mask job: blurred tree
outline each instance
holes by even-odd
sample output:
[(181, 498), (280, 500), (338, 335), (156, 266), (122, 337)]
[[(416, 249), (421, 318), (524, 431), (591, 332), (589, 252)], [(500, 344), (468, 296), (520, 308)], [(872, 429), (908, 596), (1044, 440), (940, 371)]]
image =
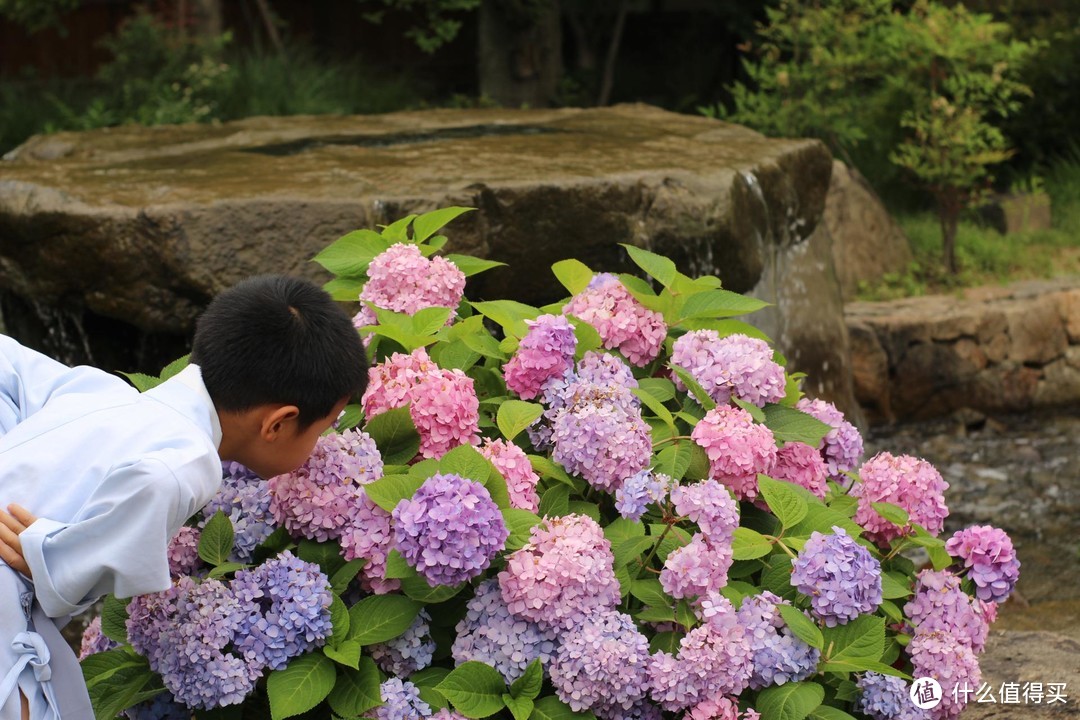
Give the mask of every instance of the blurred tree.
[(62, 15), (78, 7), (82, 0), (0, 0), (0, 16), (16, 22), (30, 31), (35, 32), (44, 28), (57, 26)]

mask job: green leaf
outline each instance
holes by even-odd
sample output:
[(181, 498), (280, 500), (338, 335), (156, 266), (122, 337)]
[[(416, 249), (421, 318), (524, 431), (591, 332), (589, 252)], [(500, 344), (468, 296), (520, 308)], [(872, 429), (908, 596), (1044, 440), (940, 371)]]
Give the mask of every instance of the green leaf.
[(409, 241), (407, 233), (408, 226), (413, 220), (417, 218), (417, 214), (411, 214), (407, 216), (399, 219), (386, 226), (382, 226), (381, 236), (389, 240), (405, 242)]
[(809, 720), (856, 720), (853, 716), (835, 707), (824, 705), (820, 705), (809, 714)]
[(358, 669), (358, 664), (361, 656), (362, 646), (359, 642), (353, 639), (346, 639), (338, 645), (327, 645), (323, 647), (323, 652), (328, 658), (337, 663), (353, 669)]
[(439, 472), (444, 473), (451, 473), (456, 474), (464, 478), (473, 480), (484, 485), (494, 468), (484, 456), (474, 447), (468, 444), (463, 444), (449, 450), (439, 461)]
[(481, 316), (473, 316), (480, 321), (478, 329), (474, 332), (466, 334), (461, 337), (461, 341), (470, 349), (483, 356), (503, 361), (507, 360), (507, 355), (501, 349), (498, 341), (493, 338), (483, 326)]
[(142, 373), (130, 373), (119, 371), (120, 374), (126, 377), (139, 392), (145, 392), (161, 384), (164, 380)]
[(593, 503), (587, 501), (573, 500), (569, 502), (569, 510), (571, 514), (577, 514), (589, 517), (598, 523), (602, 522), (601, 521), (599, 506)]
[(360, 657), (357, 669), (339, 668), (336, 682), (327, 699), (331, 709), (340, 716), (349, 718), (360, 716), (382, 703), (379, 672), (373, 660), (368, 657)]
[(802, 720), (820, 705), (824, 697), (824, 689), (820, 684), (811, 682), (790, 682), (782, 685), (766, 688), (759, 693), (754, 708), (761, 714), (762, 720)]
[(676, 390), (674, 384), (669, 380), (665, 378), (642, 378), (638, 382), (640, 388), (661, 402), (666, 402), (673, 399), (676, 395)]
[(335, 277), (323, 285), (323, 289), (336, 301), (355, 302), (359, 299), (361, 293), (366, 283), (366, 279), (355, 277)]
[(535, 319), (539, 314), (539, 309), (512, 300), (497, 300), (499, 301), (476, 302), (470, 303), (476, 310), (502, 327), (506, 335), (519, 339), (524, 337), (528, 330), (525, 320)]
[(300, 542), (296, 553), (299, 558), (304, 561), (318, 564), (327, 577), (331, 577), (344, 566), (345, 561), (341, 554), (341, 548), (337, 541), (326, 541), (322, 542), (308, 539), (304, 539)]
[(677, 270), (674, 262), (665, 257), (647, 250), (628, 244), (620, 243), (628, 252), (632, 261), (666, 288), (671, 286), (677, 274)]
[(749, 560), (765, 556), (770, 553), (773, 547), (773, 542), (754, 530), (744, 527), (737, 527), (734, 532), (732, 547), (734, 560)]
[(875, 661), (861, 661), (857, 662), (843, 661), (825, 661), (818, 667), (821, 672), (834, 672), (843, 675), (850, 673), (871, 671), (910, 680), (911, 676), (883, 663)]
[(879, 660), (884, 652), (885, 633), (884, 618), (874, 615), (863, 615), (846, 624), (831, 628), (825, 628), (823, 632), (825, 641), (824, 647), (831, 648), (830, 653), (826, 660), (834, 662), (846, 662), (858, 665)]
[(577, 489), (575, 482), (566, 472), (561, 466), (548, 458), (536, 455), (529, 455), (528, 457), (531, 465), (536, 472), (543, 477), (549, 477), (567, 485), (573, 489)]
[(215, 567), (209, 571), (207, 577), (212, 578), (219, 578), (242, 569), (249, 567), (247, 564), (234, 562), (225, 562)]
[(508, 693), (504, 693), (502, 697), (504, 704), (510, 711), (515, 720), (528, 720), (534, 708), (534, 703), (533, 699), (524, 697), (516, 698)]
[(412, 599), (399, 595), (378, 595), (364, 598), (350, 609), (350, 620), (351, 626), (349, 638), (359, 641), (364, 646), (387, 641), (401, 634), (411, 626), (422, 605)]
[(349, 585), (358, 574), (366, 562), (365, 558), (357, 558), (347, 562), (343, 565), (330, 576), (331, 588), (335, 593), (342, 594), (347, 590)]
[(301, 714), (315, 707), (327, 697), (334, 688), (336, 677), (335, 664), (322, 654), (312, 653), (295, 658), (287, 667), (270, 673), (267, 679), (267, 693), (270, 705), (272, 720), (279, 720)]
[(716, 408), (716, 403), (690, 373), (684, 369), (670, 363), (670, 368), (690, 391), (698, 402), (706, 411)]
[(766, 419), (764, 412), (761, 408), (754, 404), (740, 399), (736, 397), (732, 397), (731, 400), (739, 407), (749, 413), (753, 421), (757, 423), (764, 424)]
[(871, 502), (871, 506), (881, 517), (897, 526), (902, 527), (906, 526), (910, 519), (909, 513), (903, 508), (892, 503), (884, 502)]
[(348, 635), (350, 624), (350, 618), (348, 610), (338, 593), (335, 591), (332, 596), (332, 601), (330, 609), (332, 633), (329, 639), (330, 643), (335, 645), (345, 641)]
[(425, 213), (418, 216), (412, 222), (413, 234), (413, 240), (418, 243), (425, 240), (433, 235), (456, 218), (465, 213), (476, 209), (475, 208), (456, 206), (450, 206)]
[(160, 377), (162, 381), (168, 380), (176, 375), (188, 366), (190, 359), (190, 353), (173, 361), (164, 367), (160, 373)]
[(433, 335), (446, 326), (448, 320), (453, 310), (448, 308), (440, 307), (430, 307), (419, 310), (412, 315), (412, 327), (414, 332), (420, 335)]
[(640, 521), (634, 521), (623, 518), (616, 518), (607, 525), (604, 529), (604, 535), (613, 545), (622, 540), (646, 535), (644, 524)]
[(96, 718), (113, 718), (136, 702), (138, 694), (155, 678), (146, 659), (138, 655), (127, 646), (90, 655), (80, 663)]
[(356, 428), (360, 423), (363, 418), (363, 413), (362, 406), (358, 404), (350, 404), (346, 405), (341, 416), (335, 423), (335, 428), (340, 432)]
[(768, 306), (767, 302), (725, 290), (715, 289), (696, 293), (687, 297), (678, 312), (681, 321), (685, 320), (703, 318), (729, 318), (749, 314)]
[(647, 605), (656, 607), (660, 607), (674, 604), (674, 600), (665, 593), (658, 579), (650, 578), (633, 578), (630, 591), (630, 594)]
[(698, 620), (693, 610), (688, 602), (684, 599), (679, 601), (676, 607), (676, 620), (687, 632), (697, 625)]
[(650, 393), (640, 388), (634, 388), (632, 391), (634, 395), (640, 399), (642, 403), (652, 411), (654, 415), (664, 422), (674, 433), (675, 430), (675, 423), (674, 418), (669, 410), (658, 400)]
[(704, 480), (709, 476), (710, 468), (710, 461), (704, 449), (699, 445), (694, 442), (691, 446), (691, 461), (684, 478), (694, 480)]
[(213, 567), (228, 561), (228, 557), (232, 551), (234, 540), (234, 532), (231, 520), (220, 509), (210, 519), (202, 530), (198, 546), (198, 554), (201, 559)]
[(801, 611), (790, 605), (777, 605), (786, 624), (797, 637), (809, 645), (820, 650), (824, 648), (824, 639), (820, 628), (815, 624)]
[(430, 353), (431, 358), (442, 368), (451, 369), (459, 369), (465, 372), (476, 364), (482, 356), (468, 347), (462, 339), (451, 342), (443, 342), (434, 346)]
[(575, 360), (579, 360), (583, 358), (586, 352), (599, 349), (604, 345), (602, 339), (595, 327), (589, 323), (570, 314), (569, 320), (574, 329), (576, 343), (575, 348)]
[(121, 600), (112, 595), (108, 595), (105, 599), (101, 616), (101, 630), (104, 635), (117, 643), (124, 644), (128, 642), (126, 623), (128, 617), (127, 608), (128, 600)]
[(765, 475), (759, 474), (758, 479), (759, 489), (771, 511), (780, 521), (784, 528), (790, 528), (796, 526), (806, 515), (808, 511), (808, 505), (805, 499), (793, 489), (793, 484), (775, 480)]
[(543, 679), (543, 669), (539, 659), (536, 659), (527, 666), (525, 672), (512, 683), (510, 687), (510, 694), (516, 698), (526, 698), (533, 699), (537, 697), (542, 689)]
[(906, 597), (912, 594), (910, 579), (906, 577), (901, 573), (893, 571), (882, 573), (882, 595), (883, 599), (893, 599)]
[(506, 550), (516, 550), (530, 541), (532, 528), (542, 522), (540, 517), (526, 510), (511, 508), (501, 510), (506, 526), (510, 533), (505, 545)]
[(364, 486), (364, 491), (373, 502), (387, 512), (392, 512), (401, 500), (410, 499), (427, 479), (409, 475), (389, 475)]
[(316, 255), (313, 260), (335, 275), (353, 278), (365, 276), (368, 267), (374, 258), (390, 247), (391, 243), (377, 233), (365, 229), (349, 233), (335, 241)]
[(655, 544), (656, 538), (649, 536), (638, 536), (624, 539), (612, 544), (612, 550), (614, 558), (614, 567), (624, 566), (636, 560), (640, 560), (643, 553), (651, 549)]
[(407, 562), (397, 549), (391, 549), (388, 554), (384, 574), (387, 579), (399, 579), (411, 576), (415, 574), (415, 570)]
[(576, 295), (583, 291), (591, 281), (595, 273), (585, 265), (576, 259), (568, 259), (557, 262), (551, 266), (552, 271), (555, 276), (571, 295)]
[(435, 689), (447, 698), (458, 712), (469, 718), (482, 718), (490, 716), (506, 706), (502, 696), (506, 691), (505, 681), (498, 671), (486, 664), (474, 661), (467, 661), (454, 669)]
[(506, 400), (498, 409), (496, 421), (500, 431), (506, 440), (512, 442), (514, 438), (528, 427), (542, 415), (544, 410), (543, 406), (537, 403), (528, 402), (517, 400)]
[(445, 256), (447, 260), (451, 261), (466, 277), (470, 277), (494, 268), (502, 266), (506, 266), (506, 263), (479, 258), (471, 256), (455, 254), (450, 254)]
[(763, 572), (761, 578), (761, 587), (781, 597), (790, 601), (794, 600), (797, 593), (790, 583), (792, 568), (790, 560), (786, 554), (779, 554), (768, 559), (770, 563)]
[(832, 430), (831, 426), (803, 412), (787, 406), (776, 404), (768, 404), (763, 408), (766, 418), (765, 425), (770, 429), (777, 440), (783, 442), (800, 442), (816, 448), (826, 434)]
[(559, 484), (551, 487), (544, 492), (540, 500), (539, 509), (539, 515), (542, 517), (558, 517), (568, 514), (569, 510), (569, 503), (570, 487), (564, 484)]
[(667, 526), (660, 524), (652, 524), (650, 527), (653, 535), (658, 536), (662, 534), (665, 527), (670, 527), (667, 534), (660, 543), (657, 553), (657, 557), (662, 563), (666, 561), (669, 554), (680, 548), (689, 544), (691, 540), (691, 534), (675, 525)]
[(384, 412), (368, 420), (365, 430), (375, 441), (385, 464), (404, 464), (415, 457), (420, 447), (420, 438), (411, 417), (408, 406)]
[(416, 601), (426, 604), (437, 604), (446, 601), (458, 594), (468, 584), (464, 583), (454, 586), (430, 586), (425, 579), (415, 573), (411, 575), (401, 579), (401, 590), (408, 597)]
[(685, 636), (680, 632), (675, 632), (668, 631), (657, 633), (650, 643), (650, 652), (655, 653), (659, 651), (663, 651), (673, 655), (677, 655), (680, 649), (681, 639)]
[(664, 623), (676, 621), (675, 609), (667, 606), (657, 607), (648, 606), (637, 612), (634, 616), (639, 622)]
[(586, 712), (575, 712), (567, 705), (554, 696), (548, 696), (535, 701), (534, 708), (529, 720), (594, 720), (593, 714)]

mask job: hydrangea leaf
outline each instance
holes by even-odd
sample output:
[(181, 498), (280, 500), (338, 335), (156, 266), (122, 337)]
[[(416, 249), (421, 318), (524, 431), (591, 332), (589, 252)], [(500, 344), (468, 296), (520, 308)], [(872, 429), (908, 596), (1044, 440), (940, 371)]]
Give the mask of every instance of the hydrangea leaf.
[(505, 439), (511, 442), (523, 431), (539, 418), (543, 414), (544, 408), (541, 404), (517, 400), (508, 400), (501, 404), (497, 412), (496, 421), (499, 429)]
[(654, 653), (662, 651), (677, 656), (684, 633), (671, 631), (657, 633), (650, 642), (650, 653)]
[(364, 491), (373, 502), (387, 512), (392, 512), (401, 500), (410, 499), (428, 478), (422, 478), (411, 475), (390, 475), (364, 486)]
[(766, 418), (765, 425), (770, 429), (777, 440), (783, 442), (801, 442), (816, 448), (828, 432), (832, 430), (831, 426), (799, 410), (779, 404), (766, 404), (763, 409)]
[(673, 431), (675, 430), (675, 424), (673, 415), (665, 406), (650, 393), (640, 388), (635, 388), (631, 391), (657, 417), (661, 420)]
[(643, 378), (637, 381), (641, 389), (648, 393), (661, 402), (666, 402), (676, 397), (676, 390), (674, 384), (669, 380), (665, 378)]
[(270, 705), (272, 720), (279, 720), (301, 714), (315, 707), (326, 698), (334, 688), (337, 673), (333, 662), (325, 656), (317, 653), (312, 653), (293, 659), (285, 669), (271, 672), (267, 679), (267, 693)]
[(186, 354), (170, 363), (163, 368), (160, 374), (160, 378), (163, 382), (175, 376), (189, 365), (190, 358), (190, 354)]
[(426, 258), (431, 257), (447, 244), (449, 240), (445, 235), (437, 235), (429, 237), (426, 241), (420, 243), (419, 248), (422, 255)]
[(343, 410), (341, 415), (337, 420), (335, 424), (336, 429), (340, 432), (347, 430), (356, 428), (363, 419), (363, 413), (362, 406), (358, 404), (348, 404)]
[(329, 644), (333, 645), (337, 645), (343, 642), (348, 637), (350, 626), (350, 616), (347, 608), (339, 595), (335, 592), (332, 597), (330, 609), (332, 633), (328, 639)]
[(413, 234), (413, 241), (418, 243), (423, 242), (459, 216), (475, 209), (470, 207), (454, 206), (449, 206), (425, 213), (415, 217), (412, 224)]
[(869, 662), (878, 662), (884, 651), (885, 633), (884, 618), (874, 615), (863, 615), (848, 623), (834, 628), (824, 628), (823, 633), (828, 655), (825, 659), (830, 662), (845, 662), (859, 665)]
[(458, 712), (469, 718), (485, 718), (501, 710), (505, 705), (503, 695), (506, 691), (505, 681), (498, 671), (482, 662), (467, 661), (457, 667), (434, 688), (447, 698)]
[(154, 676), (146, 659), (138, 655), (129, 647), (122, 647), (91, 655), (81, 662), (81, 666), (95, 715), (99, 718), (113, 718), (136, 702), (138, 693), (152, 681)]
[(819, 627), (815, 624), (801, 611), (789, 605), (778, 605), (779, 610), (786, 624), (797, 637), (809, 645), (820, 650), (824, 648), (824, 637)]
[(465, 341), (461, 340), (451, 342), (439, 343), (432, 349), (430, 354), (433, 360), (441, 367), (447, 369), (459, 369), (466, 372), (480, 360), (481, 354), (469, 348)]
[(335, 300), (349, 302), (356, 302), (366, 283), (366, 279), (362, 277), (335, 277), (323, 285), (323, 289)]
[(443, 602), (457, 595), (468, 583), (464, 583), (454, 586), (441, 585), (433, 587), (428, 584), (426, 580), (413, 571), (410, 575), (401, 579), (401, 590), (408, 597), (419, 602), (427, 604), (435, 604)]
[(155, 387), (163, 382), (160, 378), (155, 377), (142, 373), (129, 373), (121, 371), (120, 374), (124, 375), (138, 391), (145, 392)]
[(655, 538), (648, 536), (638, 536), (620, 540), (612, 544), (612, 550), (614, 558), (614, 567), (624, 566), (634, 561), (640, 560), (642, 554), (653, 547), (655, 543)]
[(524, 698), (535, 699), (539, 694), (542, 688), (543, 682), (543, 668), (539, 659), (535, 659), (526, 668), (524, 673), (513, 682), (510, 687), (510, 694), (516, 698)]
[(621, 540), (645, 535), (645, 525), (640, 521), (633, 521), (623, 518), (616, 518), (609, 523), (604, 529), (604, 535), (613, 544)]
[(345, 561), (341, 554), (340, 545), (335, 541), (320, 542), (314, 540), (304, 539), (299, 544), (296, 554), (301, 560), (319, 565), (323, 573), (331, 577), (345, 565)]
[(857, 662), (841, 661), (826, 661), (821, 664), (819, 669), (824, 672), (833, 672), (845, 675), (849, 673), (872, 671), (881, 674), (893, 676), (908, 680), (913, 679), (910, 675), (878, 661), (861, 661)]
[(507, 528), (510, 533), (505, 546), (507, 550), (516, 550), (528, 543), (531, 535), (532, 528), (542, 522), (540, 517), (526, 510), (511, 508), (501, 510)]
[(673, 599), (664, 592), (659, 580), (652, 578), (633, 578), (630, 591), (633, 596), (647, 605), (656, 606), (672, 605), (674, 603)]
[(794, 682), (764, 689), (760, 692), (755, 703), (755, 709), (761, 714), (762, 720), (802, 720), (821, 704), (824, 697), (824, 689), (820, 684), (811, 682)]
[(419, 216), (415, 214), (410, 214), (391, 223), (385, 226), (381, 226), (381, 235), (383, 238), (397, 242), (414, 242), (408, 236), (408, 225)]
[(389, 549), (389, 551), (386, 562), (384, 576), (389, 579), (399, 579), (412, 576), (416, 574), (415, 570), (411, 567), (397, 549)]
[(441, 307), (430, 307), (419, 310), (411, 315), (411, 324), (413, 332), (422, 336), (433, 335), (445, 326), (453, 310), (449, 308)]
[(472, 445), (464, 444), (450, 449), (439, 461), (439, 471), (443, 473), (452, 473), (484, 485), (493, 469), (489, 461)]
[(701, 406), (706, 410), (711, 410), (716, 407), (716, 403), (708, 394), (705, 390), (687, 370), (673, 364), (669, 364), (670, 368), (690, 391)]
[(363, 229), (346, 234), (332, 243), (316, 255), (312, 260), (335, 275), (350, 278), (363, 278), (372, 260), (390, 247), (391, 243), (374, 231)]
[(676, 620), (674, 608), (667, 606), (659, 607), (646, 607), (639, 611), (633, 615), (639, 622), (662, 623), (675, 622)]
[(496, 267), (505, 267), (506, 263), (478, 258), (470, 256), (455, 254), (449, 254), (445, 258), (456, 266), (467, 278)]
[(569, 486), (572, 490), (579, 490), (578, 483), (572, 478), (567, 473), (561, 466), (548, 458), (537, 455), (529, 455), (528, 458), (532, 467), (540, 476), (554, 479)]
[(758, 478), (758, 485), (761, 493), (773, 514), (779, 519), (784, 528), (790, 528), (795, 526), (807, 515), (808, 507), (806, 500), (795, 491), (790, 483), (775, 480), (759, 473)]
[(211, 569), (206, 577), (213, 578), (219, 578), (249, 566), (243, 563), (233, 562), (225, 562)]
[(715, 289), (700, 292), (687, 296), (678, 311), (679, 323), (686, 320), (699, 319), (730, 318), (748, 314), (769, 306), (771, 304), (761, 300), (725, 290)]
[(808, 716), (809, 720), (856, 720), (853, 716), (843, 711), (838, 708), (826, 705), (820, 705), (812, 711)]
[(903, 508), (892, 503), (884, 502), (871, 502), (872, 508), (882, 517), (886, 520), (900, 527), (906, 526), (910, 520), (909, 513)]
[(338, 668), (337, 680), (327, 699), (332, 711), (343, 717), (357, 717), (382, 703), (379, 672), (373, 660), (367, 657), (359, 657), (358, 669)]
[(348, 639), (341, 642), (340, 645), (328, 645), (323, 647), (323, 653), (331, 660), (341, 665), (354, 669), (358, 669), (358, 664), (361, 656), (362, 646), (359, 642), (353, 639)]
[(774, 555), (761, 577), (761, 587), (787, 600), (792, 601), (796, 598), (797, 593), (790, 581), (792, 569), (790, 558), (784, 553)]
[(583, 291), (591, 281), (595, 273), (583, 263), (575, 259), (567, 259), (552, 264), (551, 269), (556, 278), (571, 295), (576, 295)]
[(883, 599), (893, 599), (905, 597), (912, 595), (910, 579), (906, 578), (899, 572), (882, 572), (882, 595)]
[(213, 567), (227, 562), (234, 545), (234, 531), (231, 520), (221, 511), (217, 511), (206, 524), (201, 533), (198, 546), (198, 554), (201, 559)]
[(626, 249), (635, 264), (666, 288), (670, 287), (674, 281), (678, 272), (674, 262), (668, 258), (630, 244), (620, 243), (622, 247)]
[(128, 618), (127, 607), (128, 601), (119, 599), (112, 595), (108, 595), (105, 599), (101, 616), (101, 632), (110, 639), (121, 644), (128, 643), (126, 624)]
[(365, 598), (349, 609), (351, 625), (349, 637), (358, 641), (365, 646), (387, 641), (399, 635), (409, 628), (422, 607), (420, 603), (402, 595), (378, 595)]
[(527, 334), (528, 327), (524, 320), (533, 320), (540, 314), (538, 309), (519, 302), (508, 300), (496, 300), (498, 301), (475, 302), (471, 303), (473, 308), (502, 327), (505, 333), (509, 336), (519, 340)]
[(330, 576), (331, 589), (336, 593), (344, 593), (352, 581), (358, 574), (366, 562), (365, 558), (357, 558), (347, 562), (343, 565)]
[(516, 698), (508, 693), (504, 693), (503, 698), (504, 704), (510, 711), (515, 720), (528, 720), (534, 708), (534, 703), (533, 699), (525, 697)]
[(754, 530), (744, 527), (735, 528), (732, 546), (734, 560), (749, 560), (765, 556), (771, 552), (773, 547), (773, 542)]
[(601, 522), (599, 507), (595, 504), (586, 501), (574, 500), (569, 502), (569, 507), (570, 513), (584, 515), (599, 523)]
[(403, 464), (415, 458), (420, 446), (420, 438), (411, 417), (408, 406), (387, 411), (368, 419), (365, 430), (375, 441), (385, 464)]
[(595, 720), (595, 716), (588, 712), (576, 712), (556, 697), (548, 696), (535, 701), (534, 708), (529, 720)]
[(562, 484), (558, 484), (546, 490), (541, 497), (539, 507), (539, 513), (541, 517), (557, 517), (565, 515), (569, 513), (569, 502), (570, 488), (566, 485)]
[(677, 441), (662, 450), (657, 455), (654, 467), (655, 472), (667, 475), (677, 482), (683, 479), (690, 467), (694, 454), (694, 443)]

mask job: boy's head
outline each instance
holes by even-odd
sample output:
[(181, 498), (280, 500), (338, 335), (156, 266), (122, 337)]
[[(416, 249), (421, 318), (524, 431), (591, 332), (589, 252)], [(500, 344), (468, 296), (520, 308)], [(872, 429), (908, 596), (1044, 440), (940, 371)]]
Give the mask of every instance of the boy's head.
[(367, 365), (363, 344), (347, 313), (322, 290), (308, 281), (285, 276), (258, 276), (242, 282), (218, 295), (198, 320), (190, 362), (200, 366), (204, 382), (222, 421), (222, 455), (240, 455), (226, 458), (244, 463), (264, 477), (293, 470), (307, 458), (318, 436), (332, 423), (348, 398), (363, 393), (367, 383)]

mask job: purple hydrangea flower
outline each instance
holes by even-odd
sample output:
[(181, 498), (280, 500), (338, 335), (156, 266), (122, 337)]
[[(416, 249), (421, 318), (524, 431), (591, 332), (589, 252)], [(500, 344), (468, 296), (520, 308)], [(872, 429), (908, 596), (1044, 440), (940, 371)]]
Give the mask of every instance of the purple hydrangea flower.
[(569, 629), (579, 625), (586, 619), (606, 610), (614, 609), (621, 597), (619, 584), (615, 576), (610, 542), (605, 538), (599, 525), (587, 516), (573, 514), (548, 520), (532, 529), (529, 543), (508, 557), (506, 567), (498, 576), (503, 598), (514, 615), (534, 622), (544, 629), (560, 628)]
[(850, 481), (844, 473), (856, 469), (863, 453), (863, 440), (857, 428), (845, 419), (844, 415), (832, 403), (818, 399), (801, 398), (795, 408), (808, 414), (833, 428), (825, 436), (818, 448), (821, 452), (831, 479), (847, 487)]
[(594, 404), (590, 402), (574, 404), (557, 413), (552, 422), (553, 459), (563, 465), (569, 473), (580, 475), (593, 487), (608, 492), (614, 492), (623, 481), (647, 468), (651, 460), (651, 436), (649, 427), (644, 421), (638, 408), (629, 411), (619, 403)]
[(386, 564), (393, 540), (392, 522), (391, 514), (374, 503), (365, 493), (361, 498), (357, 506), (352, 509), (348, 524), (343, 528), (340, 540), (343, 551), (343, 557), (347, 560), (362, 558), (366, 561), (361, 570), (360, 577), (361, 586), (366, 590), (375, 594), (385, 594), (400, 588), (400, 579), (386, 579)]
[(948, 509), (944, 500), (944, 492), (949, 486), (936, 469), (924, 460), (907, 455), (895, 456), (883, 451), (866, 462), (860, 470), (860, 482), (855, 484), (850, 493), (859, 500), (854, 521), (866, 530), (866, 536), (882, 547), (887, 547), (890, 541), (904, 534), (906, 530), (885, 519), (872, 508), (872, 502), (888, 502), (904, 508), (909, 514), (911, 522), (918, 523), (932, 535), (940, 534)]
[(719, 481), (733, 490), (737, 499), (754, 501), (759, 493), (757, 479), (758, 473), (769, 474), (776, 462), (777, 450), (772, 432), (763, 425), (755, 423), (749, 413), (738, 407), (718, 406), (712, 410), (696, 425), (691, 434), (692, 439), (706, 451), (710, 461), (710, 477)]
[(1003, 530), (987, 525), (969, 527), (955, 533), (946, 543), (946, 549), (949, 554), (962, 560), (967, 574), (976, 585), (976, 595), (980, 600), (1001, 603), (1007, 599), (1014, 589), (1019, 577), (1020, 562), (1017, 558), (1010, 538)]
[(917, 634), (940, 632), (947, 634), (958, 642), (972, 648), (977, 653), (981, 652), (985, 644), (989, 628), (988, 622), (972, 600), (961, 588), (960, 578), (947, 570), (940, 571), (924, 570), (917, 577), (914, 596), (905, 606), (904, 611)]
[(590, 619), (562, 634), (557, 653), (550, 667), (551, 679), (559, 698), (576, 711), (600, 708), (613, 711), (630, 709), (645, 697), (648, 687), (647, 665), (649, 660), (649, 644), (628, 615), (612, 611)]
[(778, 605), (789, 603), (772, 593), (767, 591), (745, 599), (738, 612), (738, 616), (746, 627), (753, 653), (753, 670), (749, 684), (752, 689), (761, 689), (769, 686), (800, 681), (815, 673), (821, 652), (801, 640), (788, 630), (778, 609)]
[(192, 714), (191, 709), (177, 702), (168, 691), (164, 691), (150, 699), (124, 710), (123, 715), (130, 720), (191, 720)]
[(855, 709), (865, 714), (873, 720), (929, 720), (929, 713), (913, 704), (910, 698), (910, 688), (903, 679), (874, 672), (868, 672), (856, 682), (861, 694), (855, 702)]
[(729, 541), (709, 543), (701, 533), (693, 535), (689, 544), (675, 549), (667, 557), (659, 578), (664, 591), (675, 599), (702, 597), (713, 595), (727, 584), (727, 573), (733, 561), (733, 552)]
[(80, 650), (78, 657), (80, 661), (91, 655), (109, 650), (118, 647), (118, 643), (112, 640), (102, 633), (100, 616), (95, 616), (87, 626), (84, 631), (81, 639)]
[(615, 490), (615, 508), (623, 518), (634, 521), (639, 520), (650, 503), (660, 504), (664, 502), (669, 490), (673, 484), (671, 477), (663, 474), (654, 474), (653, 470), (645, 469), (628, 478)]
[(426, 668), (431, 664), (436, 644), (431, 636), (430, 625), (431, 618), (426, 609), (421, 609), (411, 626), (402, 634), (384, 643), (375, 644), (370, 647), (371, 656), (383, 671), (392, 676), (407, 677), (417, 671)]
[(552, 378), (562, 376), (571, 370), (577, 343), (573, 328), (565, 316), (547, 314), (527, 322), (529, 329), (514, 355), (504, 366), (504, 377), (508, 388), (524, 399), (535, 398), (546, 382)]
[(201, 563), (198, 553), (198, 547), (200, 535), (199, 529), (183, 526), (170, 542), (167, 551), (170, 574), (173, 578), (193, 574)]
[(678, 514), (688, 518), (697, 524), (702, 534), (711, 543), (729, 544), (739, 523), (739, 507), (728, 488), (716, 480), (710, 479), (688, 486), (677, 486), (671, 490), (670, 498)]
[(587, 351), (577, 365), (577, 378), (583, 382), (601, 386), (616, 386), (629, 389), (636, 389), (639, 385), (630, 367), (620, 358), (612, 354), (595, 351)]
[(437, 474), (427, 479), (411, 499), (401, 500), (392, 513), (395, 545), (405, 559), (431, 586), (459, 584), (480, 574), (489, 566), (492, 558), (502, 549), (509, 534), (499, 509), (486, 489), (478, 483), (455, 474)]
[(502, 596), (497, 580), (490, 579), (477, 586), (474, 597), (468, 602), (466, 615), (456, 626), (456, 637), (452, 647), (452, 655), (457, 664), (472, 661), (484, 662), (492, 666), (502, 674), (509, 685), (520, 677), (531, 662), (539, 658), (544, 666), (548, 665), (556, 650), (556, 636), (553, 631), (541, 629), (539, 625), (512, 614)]
[(271, 496), (269, 484), (239, 463), (223, 463), (223, 480), (219, 491), (203, 510), (204, 519), (200, 524), (201, 528), (216, 512), (221, 511), (231, 520), (235, 534), (234, 547), (229, 559), (235, 562), (248, 563), (252, 558), (255, 548), (270, 536), (276, 527), (270, 508)]
[(950, 720), (958, 717), (966, 705), (967, 697), (964, 690), (975, 690), (979, 688), (982, 678), (978, 660), (971, 648), (942, 632), (916, 633), (907, 647), (913, 666), (912, 675), (917, 678), (930, 677), (938, 681), (942, 690), (942, 699), (940, 704), (930, 710), (930, 717), (934, 720)]
[[(728, 404), (732, 397), (763, 407), (766, 403), (777, 402), (786, 395), (786, 378), (783, 368), (773, 360), (773, 351), (765, 341), (740, 334), (734, 334), (721, 338), (715, 330), (697, 330), (689, 332), (675, 341), (671, 358), (672, 364), (687, 370), (705, 390), (713, 400), (722, 405)], [(685, 388), (676, 377), (676, 383), (681, 389)]]
[(790, 582), (800, 592), (810, 597), (813, 614), (830, 627), (845, 624), (862, 614), (875, 612), (882, 600), (881, 568), (879, 563), (868, 550), (849, 536), (843, 528), (833, 526), (833, 535), (813, 532), (798, 557), (792, 560), (793, 568)]
[(593, 712), (599, 720), (662, 720), (663, 714), (661, 709), (646, 699), (642, 699), (627, 710), (619, 706), (612, 707), (606, 706), (594, 708)]
[(417, 720), (431, 715), (431, 707), (421, 699), (419, 689), (413, 683), (396, 678), (392, 678), (380, 684), (380, 693), (384, 703), (375, 709), (375, 716), (377, 720)]

